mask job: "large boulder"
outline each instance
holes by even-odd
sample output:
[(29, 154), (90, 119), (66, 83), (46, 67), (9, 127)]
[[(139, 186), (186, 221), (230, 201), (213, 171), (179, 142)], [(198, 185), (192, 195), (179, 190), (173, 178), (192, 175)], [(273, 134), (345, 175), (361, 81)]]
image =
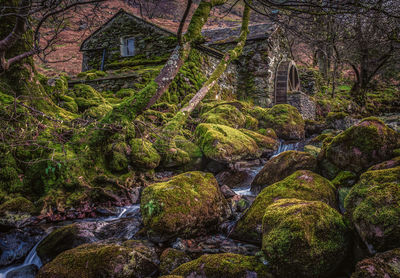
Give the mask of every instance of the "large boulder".
[(304, 139), (305, 135), (305, 123), (301, 115), (296, 108), (288, 104), (278, 104), (267, 110), (262, 115), (259, 120), (259, 124), (261, 128), (270, 128), (274, 129), (279, 138), (286, 140), (299, 140)]
[(400, 187), (400, 166), (393, 168), (378, 170), (368, 171), (361, 175), (359, 182), (351, 189), (345, 200), (345, 208), (348, 216), (371, 253), (386, 251), (395, 248), (400, 247)]
[(31, 223), (32, 215), (36, 213), (37, 211), (35, 207), (32, 202), (27, 199), (23, 197), (18, 197), (9, 200), (0, 205), (0, 232), (6, 232), (10, 230), (10, 229), (23, 227)]
[(354, 273), (352, 274), (351, 278), (391, 278), (400, 276), (400, 247), (383, 253), (377, 253), (374, 257), (365, 259), (357, 263)]
[(283, 180), (267, 187), (262, 190), (251, 206), (239, 220), (233, 232), (233, 236), (242, 240), (252, 242), (261, 242), (262, 226), (262, 220), (266, 208), (276, 200), (286, 198), (294, 198), (311, 201), (322, 201), (333, 207), (336, 206), (335, 188), (328, 180), (319, 175), (307, 170), (299, 170)]
[(197, 139), (198, 145), (206, 157), (219, 162), (229, 163), (246, 159), (254, 159), (261, 156), (261, 151), (256, 142), (250, 137), (238, 130), (227, 126), (216, 124), (201, 124), (196, 127), (195, 135)]
[(246, 116), (236, 107), (232, 105), (227, 104), (223, 104), (215, 107), (200, 116), (203, 123), (219, 124), (229, 126), (233, 128), (240, 128), (245, 126), (246, 120)]
[(384, 123), (377, 119), (373, 118), (367, 118), (356, 125), (351, 127), (333, 138), (331, 142), (324, 147), (319, 156), (320, 165), (325, 176), (332, 178), (336, 176), (339, 171), (344, 170), (351, 171), (358, 174), (365, 170), (369, 167), (380, 162), (390, 159), (393, 155), (393, 150), (399, 146), (399, 135), (393, 130), (387, 127)]
[(142, 245), (138, 245), (135, 241), (128, 241), (121, 244), (104, 244), (100, 243), (86, 244), (64, 252), (59, 255), (52, 261), (40, 269), (37, 278), (77, 278), (75, 277), (88, 278), (106, 277), (115, 278), (141, 278), (146, 277), (157, 271), (157, 267), (153, 258), (151, 250)]
[(268, 268), (255, 257), (229, 253), (220, 253), (222, 254), (204, 255), (193, 261), (184, 264), (174, 270), (171, 274), (186, 277), (197, 277), (218, 278), (222, 277), (227, 278), (237, 278), (260, 277), (272, 277), (268, 270)]
[(230, 215), (230, 210), (228, 205), (220, 190), (217, 182), (212, 174), (196, 171), (181, 174), (174, 177), (169, 182), (156, 183), (149, 186), (143, 190), (141, 202), (141, 210), (144, 224), (148, 235), (153, 241), (160, 242), (166, 241), (177, 236), (184, 237), (194, 236), (215, 230), (220, 222), (226, 217)]
[(37, 248), (37, 253), (41, 260), (44, 265), (52, 260), (58, 255), (64, 251), (74, 248), (82, 244), (86, 243), (93, 242), (95, 237), (92, 232), (86, 230), (81, 228), (78, 224), (72, 224), (57, 229), (51, 232), (44, 240), (40, 242)]
[[(262, 156), (270, 157), (278, 148), (279, 146), (279, 142), (276, 137), (272, 129), (271, 136), (264, 135), (257, 132), (245, 129), (240, 129), (240, 131), (254, 140), (262, 151)], [(271, 129), (268, 130), (271, 131)]]
[(274, 272), (280, 277), (325, 277), (332, 273), (339, 265), (346, 255), (349, 239), (348, 229), (341, 215), (334, 209), (322, 202), (318, 201), (308, 201), (296, 199), (281, 199), (270, 205), (265, 211), (263, 219), (263, 231), (262, 250), (267, 260), (270, 264)]
[(258, 193), (265, 187), (269, 185), (279, 181), (290, 175), (294, 172), (298, 170), (309, 170), (314, 171), (317, 166), (317, 161), (315, 157), (305, 152), (295, 151), (286, 151), (271, 159), (266, 163), (262, 169), (256, 176), (254, 180), (251, 185), (251, 191), (254, 193)]
[(154, 169), (159, 165), (160, 161), (160, 156), (149, 141), (139, 138), (135, 138), (130, 141), (131, 151), (131, 157), (132, 163), (135, 168), (142, 169)]

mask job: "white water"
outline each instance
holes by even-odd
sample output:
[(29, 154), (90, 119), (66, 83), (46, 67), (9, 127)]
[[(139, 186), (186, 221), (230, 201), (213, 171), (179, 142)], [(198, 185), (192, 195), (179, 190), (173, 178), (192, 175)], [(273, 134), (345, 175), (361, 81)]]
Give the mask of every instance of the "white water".
[(138, 204), (134, 204), (136, 205), (132, 205), (123, 207), (118, 207), (117, 209), (117, 213), (119, 213), (115, 216), (112, 216), (105, 219), (105, 221), (111, 221), (129, 216), (129, 215), (138, 211), (139, 209), (140, 211), (140, 205)]
[[(248, 186), (233, 189), (234, 192), (239, 195), (244, 196), (255, 196), (251, 191), (251, 184), (255, 177), (261, 170), (263, 168), (263, 164), (262, 166), (258, 166), (250, 170), (252, 179), (249, 184)], [(281, 141), (279, 146), (278, 148), (271, 157), (272, 158), (278, 156), (280, 153), (291, 150), (298, 150), (299, 148), (300, 142), (288, 143), (284, 143)]]

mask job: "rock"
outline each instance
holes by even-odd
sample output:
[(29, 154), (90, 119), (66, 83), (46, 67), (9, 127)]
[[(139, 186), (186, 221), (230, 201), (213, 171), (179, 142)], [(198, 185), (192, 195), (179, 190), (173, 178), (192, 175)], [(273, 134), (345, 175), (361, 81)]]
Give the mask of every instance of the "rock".
[(368, 246), (370, 253), (381, 252), (400, 247), (400, 211), (399, 207), (400, 199), (400, 166), (396, 166), (398, 167), (380, 170), (368, 171), (361, 175), (359, 182), (353, 186), (345, 200), (345, 204), (346, 214), (354, 225), (364, 243)]
[(255, 159), (260, 157), (262, 152), (254, 140), (240, 131), (227, 126), (215, 124), (201, 124), (196, 127), (195, 135), (200, 148), (206, 157), (219, 162), (228, 163), (248, 159)]
[(349, 187), (353, 186), (356, 182), (358, 178), (356, 174), (352, 172), (348, 171), (340, 171), (337, 176), (332, 180), (332, 184), (337, 188), (342, 187)]
[[(104, 239), (108, 239), (113, 238), (121, 240), (127, 240), (132, 238), (142, 227), (142, 223), (140, 215), (136, 215), (133, 217), (121, 218), (113, 221), (107, 222), (102, 225), (101, 224), (95, 229), (94, 233), (97, 239), (101, 240)], [(137, 213), (139, 214), (139, 210)]]
[(234, 197), (236, 194), (231, 188), (226, 185), (222, 185), (220, 188), (222, 193), (226, 199)]
[(105, 244), (99, 243), (85, 244), (70, 250), (65, 251), (59, 255), (52, 261), (40, 269), (37, 278), (73, 278), (80, 277), (95, 278), (99, 277), (122, 278), (141, 278), (149, 276), (159, 270), (149, 255), (151, 251), (142, 246), (132, 246), (131, 241), (127, 241), (122, 244)]
[(262, 156), (268, 157), (270, 156), (278, 149), (279, 145), (279, 141), (275, 138), (266, 136), (254, 131), (249, 130), (245, 129), (240, 129), (240, 131), (251, 138), (255, 141), (262, 152)]
[(237, 254), (227, 253), (221, 253), (223, 254), (204, 255), (193, 261), (183, 264), (171, 273), (173, 275), (180, 275), (186, 277), (213, 277), (236, 278), (261, 277), (273, 277), (268, 271), (267, 267), (264, 265), (253, 256), (245, 256)]
[(7, 273), (7, 274), (6, 278), (35, 278), (35, 277), (38, 272), (38, 268), (36, 265), (32, 264), (31, 264), (13, 270)]
[(393, 168), (399, 166), (400, 166), (400, 156), (394, 158), (383, 162), (376, 165), (372, 166), (368, 169), (368, 171), (375, 170), (379, 170)]
[(326, 118), (326, 122), (327, 128), (339, 130), (343, 130), (347, 129), (356, 124), (360, 121), (358, 120), (353, 118), (348, 115), (347, 113), (343, 112), (329, 112)]
[(324, 176), (332, 178), (341, 170), (351, 171), (358, 174), (369, 167), (373, 165), (392, 158), (394, 148), (400, 145), (399, 136), (396, 132), (389, 128), (382, 122), (375, 118), (367, 118), (336, 136), (333, 139), (330, 143), (323, 147), (319, 157), (320, 165)]
[(276, 200), (283, 198), (295, 198), (310, 201), (322, 201), (333, 207), (336, 206), (335, 188), (328, 180), (310, 171), (304, 170), (299, 170), (283, 180), (265, 188), (260, 192), (251, 206), (239, 220), (232, 234), (233, 237), (246, 241), (259, 243), (261, 242), (262, 226), (262, 218), (266, 208)]
[(155, 150), (150, 142), (146, 140), (138, 138), (130, 140), (130, 145), (132, 150), (131, 153), (131, 157), (132, 163), (135, 168), (142, 169), (152, 169), (156, 168), (159, 164), (161, 159), (157, 151)]
[(321, 134), (324, 129), (326, 129), (325, 123), (324, 122), (320, 122), (313, 120), (305, 120), (305, 135), (306, 137), (310, 137), (315, 134)]
[(352, 278), (386, 278), (399, 277), (400, 271), (400, 247), (383, 253), (377, 253), (374, 257), (365, 259), (357, 263), (355, 270), (351, 277)]
[(4, 267), (13, 264), (19, 263), (23, 261), (23, 260), (29, 252), (44, 235), (44, 231), (39, 228), (25, 227), (21, 229), (15, 229), (7, 233), (0, 233), (0, 267)]
[(311, 145), (307, 145), (305, 146), (304, 147), (304, 152), (308, 153), (313, 156), (316, 157), (318, 157), (319, 152), (320, 154), (321, 148)]
[(75, 224), (68, 225), (57, 229), (52, 232), (42, 241), (40, 243), (37, 248), (37, 253), (41, 260), (44, 265), (54, 259), (57, 255), (66, 250), (71, 249), (85, 243), (93, 242), (95, 238), (92, 232), (82, 228), (79, 224), (75, 223)]
[(168, 274), (175, 269), (184, 263), (191, 261), (191, 259), (185, 252), (171, 248), (166, 248), (162, 253), (160, 257), (160, 273), (163, 274)]
[(250, 170), (239, 171), (234, 169), (230, 169), (228, 170), (219, 172), (215, 177), (220, 185), (226, 185), (231, 188), (236, 188), (245, 186), (250, 184), (254, 177), (254, 175), (252, 175), (252, 171)]
[(177, 236), (177, 235), (185, 237), (198, 235), (207, 232), (211, 232), (216, 229), (218, 225), (222, 220), (230, 215), (230, 210), (228, 205), (220, 190), (216, 180), (212, 174), (194, 171), (181, 174), (174, 177), (169, 182), (156, 183), (149, 186), (143, 190), (141, 202), (141, 211), (145, 228), (150, 239), (157, 242), (164, 242)]
[(265, 164), (263, 168), (256, 176), (253, 181), (251, 185), (251, 191), (254, 193), (258, 193), (265, 187), (269, 185), (279, 181), (290, 175), (297, 170), (315, 170), (317, 166), (317, 161), (315, 157), (307, 153), (298, 151), (286, 151), (271, 159)]
[(274, 106), (265, 113), (259, 121), (260, 127), (265, 128), (271, 128), (275, 131), (279, 138), (286, 140), (299, 140), (304, 139), (305, 135), (305, 123), (301, 115), (296, 108), (290, 105), (286, 104), (279, 104)]
[(308, 201), (297, 199), (281, 199), (270, 205), (265, 211), (263, 219), (263, 230), (262, 249), (266, 259), (275, 273), (279, 277), (326, 277), (334, 271), (345, 257), (349, 242), (349, 231), (341, 215), (334, 209), (322, 202), (318, 201)]
[(233, 128), (241, 128), (245, 126), (247, 118), (243, 114), (237, 107), (226, 104), (222, 104), (224, 105), (219, 105), (206, 112), (201, 115), (201, 122), (205, 123), (218, 124), (229, 126)]
[(109, 144), (106, 148), (106, 152), (105, 154), (107, 166), (112, 172), (119, 173), (123, 173), (128, 171), (129, 161), (129, 155), (131, 151), (130, 147), (124, 142), (115, 142), (111, 144)]
[(11, 199), (7, 201), (0, 205), (0, 232), (6, 232), (14, 228), (21, 228), (27, 226), (33, 222), (32, 215), (36, 213), (36, 209), (32, 202), (23, 197), (16, 197), (18, 198)]

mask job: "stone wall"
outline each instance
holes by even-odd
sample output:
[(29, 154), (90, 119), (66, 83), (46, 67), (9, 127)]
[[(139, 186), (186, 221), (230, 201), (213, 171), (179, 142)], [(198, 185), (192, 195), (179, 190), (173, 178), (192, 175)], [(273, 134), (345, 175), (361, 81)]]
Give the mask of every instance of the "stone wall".
[[(100, 69), (101, 62), (103, 54), (103, 49), (106, 49), (105, 62), (105, 70), (113, 65), (123, 64), (131, 61), (132, 65), (139, 64), (141, 61), (154, 59), (158, 57), (164, 57), (172, 52), (177, 43), (176, 36), (172, 33), (140, 19), (134, 16), (124, 12), (120, 12), (98, 30), (82, 44), (81, 50), (83, 51), (83, 60), (82, 71), (86, 71), (92, 69)], [(125, 37), (135, 37), (135, 56), (127, 57), (122, 57), (120, 49), (121, 41)]]
[(111, 91), (116, 92), (121, 89), (128, 88), (135, 88), (135, 84), (136, 84), (140, 81), (140, 77), (136, 74), (132, 74), (125, 76), (120, 76), (108, 77), (91, 80), (82, 80), (70, 81), (68, 84), (71, 89), (75, 84), (85, 84), (89, 85), (95, 89), (100, 92), (107, 91)]
[(315, 102), (311, 100), (309, 96), (303, 92), (297, 91), (298, 92), (294, 92), (288, 93), (287, 98), (288, 104), (289, 104), (297, 108), (300, 113), (304, 119), (308, 119), (313, 120), (315, 119), (316, 111), (316, 107)]

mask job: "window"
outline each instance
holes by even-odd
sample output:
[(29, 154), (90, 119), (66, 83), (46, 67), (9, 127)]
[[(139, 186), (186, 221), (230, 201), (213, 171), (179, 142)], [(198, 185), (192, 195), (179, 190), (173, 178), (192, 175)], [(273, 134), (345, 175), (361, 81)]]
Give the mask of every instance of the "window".
[(125, 57), (130, 56), (134, 56), (135, 54), (135, 39), (132, 37), (128, 37), (130, 38), (122, 38), (121, 41), (121, 56)]

